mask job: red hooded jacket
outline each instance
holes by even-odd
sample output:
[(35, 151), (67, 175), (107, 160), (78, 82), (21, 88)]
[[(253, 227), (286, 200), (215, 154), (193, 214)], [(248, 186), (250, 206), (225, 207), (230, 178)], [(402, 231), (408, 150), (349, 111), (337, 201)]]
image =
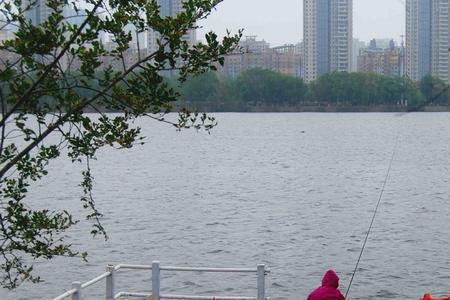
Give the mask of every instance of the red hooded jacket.
[(345, 298), (338, 289), (339, 285), (339, 278), (336, 273), (332, 270), (328, 270), (325, 274), (322, 280), (322, 286), (316, 289), (308, 296), (307, 300), (345, 300)]

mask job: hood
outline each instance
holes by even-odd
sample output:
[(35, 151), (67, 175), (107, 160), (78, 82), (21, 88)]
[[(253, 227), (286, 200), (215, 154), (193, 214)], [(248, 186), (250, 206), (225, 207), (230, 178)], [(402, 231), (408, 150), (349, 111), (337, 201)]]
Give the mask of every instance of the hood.
[(328, 270), (325, 274), (322, 280), (322, 286), (325, 287), (329, 287), (338, 288), (339, 284), (339, 278), (337, 274), (332, 270)]

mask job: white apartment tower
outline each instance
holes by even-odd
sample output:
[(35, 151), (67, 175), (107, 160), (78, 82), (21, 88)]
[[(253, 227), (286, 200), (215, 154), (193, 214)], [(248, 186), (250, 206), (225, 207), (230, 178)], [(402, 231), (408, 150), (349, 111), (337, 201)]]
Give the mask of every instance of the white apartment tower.
[(353, 24), (352, 17), (352, 11), (353, 9), (352, 0), (331, 0), (330, 15), (330, 71), (351, 71), (352, 52), (353, 32), (352, 28)]
[(406, 75), (413, 80), (418, 81), (428, 74), (439, 78), (447, 82), (450, 82), (450, 72), (449, 47), (450, 43), (449, 0), (406, 0)]
[(50, 15), (52, 11), (51, 10), (46, 4), (46, 0), (40, 0), (34, 1), (30, 0), (26, 0), (22, 2), (23, 9), (27, 8), (29, 9), (25, 11), (24, 16), (31, 21), (32, 24), (36, 26), (40, 24), (46, 20)]
[[(22, 0), (22, 9), (28, 9), (24, 13), (24, 17), (31, 21), (31, 22), (35, 27), (46, 21), (53, 12), (53, 10), (46, 4), (47, 0)], [(69, 4), (64, 5), (62, 10), (62, 14), (68, 23), (74, 24), (81, 25), (85, 18), (83, 10), (76, 11), (72, 3), (67, 3)]]
[(334, 71), (351, 71), (352, 63), (352, 44), (353, 36), (352, 32), (353, 20), (352, 21), (353, 9), (352, 0), (304, 0), (304, 53), (303, 78), (308, 82), (313, 81), (323, 74)]
[[(174, 17), (183, 10), (183, 0), (157, 0), (157, 2), (160, 7), (160, 15), (163, 17), (171, 16)], [(150, 29), (147, 34), (147, 50), (150, 54), (158, 50), (158, 46), (157, 41), (161, 39), (160, 34)], [(196, 42), (196, 30), (189, 30), (183, 38), (188, 42), (189, 45), (194, 45)]]
[(449, 52), (450, 38), (449, 25), (450, 27), (449, 18), (449, 0), (432, 0), (432, 9), (431, 16), (432, 14), (431, 51), (431, 74), (447, 82), (450, 80), (449, 66)]

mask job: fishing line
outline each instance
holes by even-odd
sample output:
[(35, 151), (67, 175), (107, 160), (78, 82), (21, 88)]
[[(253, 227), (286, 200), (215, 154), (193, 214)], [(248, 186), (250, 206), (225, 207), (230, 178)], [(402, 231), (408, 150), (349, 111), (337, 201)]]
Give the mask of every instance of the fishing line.
[(390, 174), (395, 156), (397, 151), (399, 138), (399, 135), (397, 134), (395, 143), (390, 161), (382, 187), (377, 204), (374, 211), (369, 228), (366, 235), (356, 264), (353, 273), (348, 287), (345, 296), (346, 300), (350, 290), (356, 273), (368, 240), (371, 231), (379, 208), (384, 194), (385, 188), (387, 184)]
[[(364, 241), (356, 264), (348, 287), (345, 296), (346, 300), (350, 290), (363, 254), (372, 228), (380, 205), (383, 198), (384, 193), (386, 185), (388, 181), (392, 167), (393, 162), (397, 151), (399, 139), (399, 133), (397, 132), (396, 139), (391, 158), (389, 165), (383, 184), (376, 207), (372, 217), (372, 219)], [(420, 111), (423, 108), (432, 103), (440, 97), (450, 90), (450, 85), (446, 85), (445, 87), (440, 90), (437, 94), (431, 97), (426, 101), (406, 110), (405, 114), (407, 114)], [(399, 116), (402, 117), (404, 114)], [(449, 50), (450, 53), (450, 47)]]

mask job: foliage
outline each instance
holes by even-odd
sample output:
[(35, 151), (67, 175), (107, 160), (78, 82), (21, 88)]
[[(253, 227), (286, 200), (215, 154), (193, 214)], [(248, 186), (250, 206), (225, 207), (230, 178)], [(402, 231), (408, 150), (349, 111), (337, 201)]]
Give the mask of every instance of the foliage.
[(450, 105), (450, 94), (447, 84), (441, 80), (429, 76), (424, 78), (420, 83), (416, 83), (407, 78), (399, 77), (392, 77), (370, 73), (358, 73), (336, 72), (323, 75), (313, 82), (305, 84), (301, 79), (281, 74), (269, 70), (253, 69), (245, 72), (235, 79), (229, 79), (221, 77), (214, 73), (210, 73), (194, 78), (189, 78), (180, 89), (183, 99), (194, 107), (207, 107), (213, 110), (231, 110), (246, 111), (250, 108), (264, 105), (270, 110), (274, 110), (292, 107), (293, 111), (307, 105), (318, 106), (350, 107), (355, 106), (369, 107), (378, 106), (398, 107), (406, 110), (406, 103), (410, 109), (420, 108), (424, 105)]
[(427, 104), (444, 104), (444, 105), (449, 103), (450, 95), (447, 83), (440, 79), (430, 76), (426, 76), (419, 82), (420, 90)]
[(243, 73), (237, 80), (236, 84), (240, 99), (246, 103), (283, 104), (290, 104), (302, 102), (306, 91), (306, 87), (302, 80), (297, 78), (267, 70), (257, 69), (253, 69)]
[(398, 77), (392, 77), (371, 73), (358, 73), (334, 72), (322, 76), (310, 85), (311, 94), (311, 98), (318, 102), (338, 104), (345, 104), (369, 106), (376, 105), (397, 105), (403, 99), (407, 99), (412, 104), (416, 103), (420, 101), (420, 97), (413, 82), (406, 78)]
[(202, 75), (188, 78), (187, 82), (182, 86), (182, 95), (181, 99), (187, 102), (204, 101), (215, 101), (219, 93), (221, 83), (215, 72), (209, 72)]
[[(170, 122), (164, 118), (180, 95), (162, 76), (162, 72), (175, 71), (178, 75), (177, 81), (181, 83), (189, 76), (203, 73), (223, 63), (223, 56), (236, 48), (241, 35), (227, 36), (220, 41), (213, 31), (205, 35), (206, 43), (191, 45), (183, 38), (190, 29), (196, 28), (196, 23), (207, 17), (221, 0), (184, 0), (184, 11), (175, 16), (161, 17), (156, 0), (88, 0), (82, 1), (46, 0), (52, 14), (40, 24), (34, 24), (26, 17), (36, 1), (4, 0), (0, 3), (0, 15), (6, 22), (2, 27), (16, 28), (15, 37), (0, 44), (0, 51), (6, 59), (1, 62), (0, 75), (0, 99), (2, 115), (0, 123), (0, 245), (1, 285), (12, 289), (25, 280), (36, 282), (41, 279), (33, 272), (33, 259), (50, 259), (58, 255), (87, 257), (85, 253), (79, 253), (66, 243), (64, 232), (77, 222), (68, 211), (34, 210), (25, 197), (32, 183), (45, 176), (50, 162), (66, 153), (73, 162), (84, 162), (86, 166), (81, 184), (84, 193), (81, 202), (86, 211), (86, 217), (94, 223), (91, 234), (107, 236), (101, 222), (102, 213), (97, 210), (92, 194), (93, 182), (89, 161), (94, 159), (99, 149), (106, 146), (122, 149), (126, 149), (144, 141), (140, 128), (132, 126), (133, 120), (143, 116), (173, 125), (178, 129), (191, 128), (210, 130), (216, 123), (214, 119), (204, 114), (197, 114), (181, 108), (178, 121)], [(158, 45), (155, 51), (143, 51), (137, 37), (148, 31), (155, 31), (158, 37)], [(114, 41), (113, 48), (108, 48), (98, 40), (106, 33)], [(78, 22), (62, 14), (65, 7), (72, 7)], [(136, 60), (129, 62), (126, 55), (132, 51), (138, 52)], [(114, 68), (106, 62), (116, 61), (122, 68)], [(98, 112), (98, 118), (92, 118), (86, 111)], [(120, 114), (108, 115), (103, 112), (117, 110)]]
[[(259, 69), (253, 69), (245, 72), (236, 79), (230, 79), (219, 76), (215, 73), (210, 72), (194, 78), (189, 78), (183, 85), (180, 90), (183, 100), (195, 106), (198, 105), (212, 104), (212, 107), (216, 109), (221, 106), (225, 105), (225, 108), (238, 108), (241, 110), (250, 105), (292, 105), (304, 101), (307, 88), (302, 79), (276, 73), (272, 71)], [(238, 106), (234, 106), (239, 103), (243, 105)]]

